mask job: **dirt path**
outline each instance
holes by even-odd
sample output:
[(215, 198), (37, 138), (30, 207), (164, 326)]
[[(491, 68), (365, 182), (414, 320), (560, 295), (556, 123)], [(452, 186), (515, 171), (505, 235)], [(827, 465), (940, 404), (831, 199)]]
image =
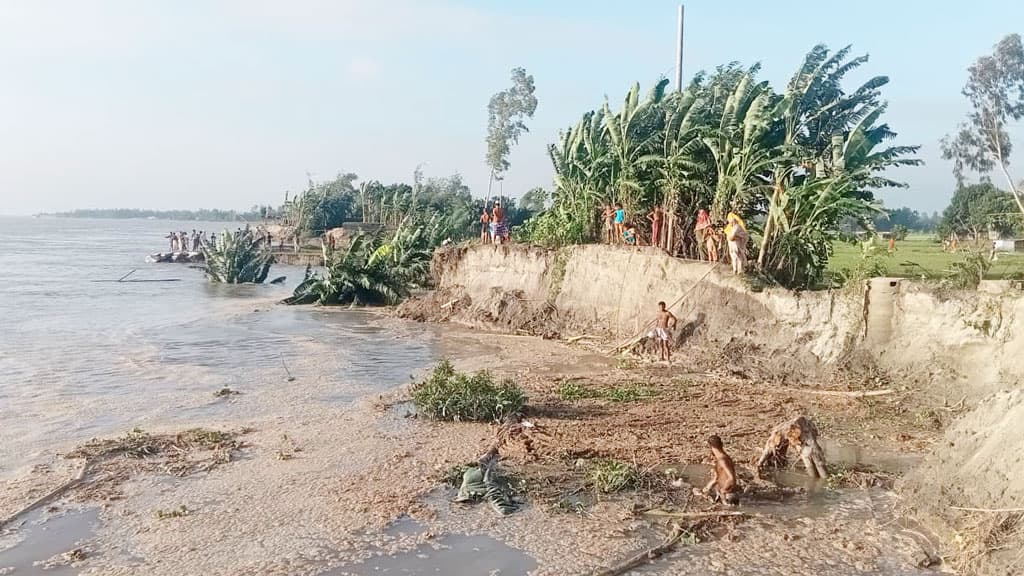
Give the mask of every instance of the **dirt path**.
[[(487, 368), (518, 380), (530, 396), (530, 419), (549, 433), (533, 454), (512, 450), (504, 464), (531, 485), (523, 511), (501, 518), (484, 505), (468, 508), (451, 503), (439, 479), (452, 466), (474, 460), (494, 438), (495, 427), (479, 424), (440, 424), (405, 418), (404, 390), (333, 406), (281, 392), (263, 395), (257, 408), (239, 398), (237, 414), (223, 423), (224, 428), (252, 427), (234, 461), (182, 478), (153, 473), (127, 474), (101, 502), (73, 497), (44, 512), (40, 521), (82, 506), (100, 506), (99, 523), (81, 534), (84, 559), (70, 559), (86, 575), (363, 574), (383, 558), (397, 566), (411, 553), (422, 569), (465, 575), (468, 558), (481, 554), (504, 574), (576, 574), (606, 566), (660, 540), (665, 521), (636, 515), (637, 508), (687, 506), (689, 486), (593, 498), (579, 468), (597, 457), (631, 461), (647, 473), (693, 482), (682, 472), (705, 460), (704, 437), (718, 432), (738, 464), (752, 461), (772, 424), (797, 413), (807, 414), (848, 461), (837, 466), (841, 483), (886, 481), (905, 455), (922, 451), (935, 435), (924, 408), (908, 404), (908, 394), (862, 399), (801, 394), (733, 374), (694, 370), (698, 366), (716, 366), (706, 350), (679, 351), (680, 364), (670, 367), (620, 362), (586, 349), (534, 338), (480, 334), (452, 328), (441, 344), (461, 370)], [(743, 524), (718, 526), (709, 543), (687, 545), (643, 573), (815, 574), (914, 573), (924, 556), (919, 545), (888, 513), (893, 496), (878, 488), (794, 496), (787, 504), (753, 503), (744, 508), (759, 515)], [(68, 478), (75, 466), (57, 464), (0, 487), (0, 517)], [(5, 569), (3, 546), (24, 537), (32, 522), (13, 527), (0, 541), (0, 574)], [(558, 506), (567, 492), (586, 496), (578, 506)], [(882, 474), (858, 472), (855, 460), (875, 465)]]

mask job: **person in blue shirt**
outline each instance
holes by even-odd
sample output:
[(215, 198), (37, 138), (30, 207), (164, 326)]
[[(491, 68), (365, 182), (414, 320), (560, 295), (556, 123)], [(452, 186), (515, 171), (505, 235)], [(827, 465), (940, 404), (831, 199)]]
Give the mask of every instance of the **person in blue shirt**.
[(625, 229), (625, 211), (620, 203), (616, 203), (614, 215), (615, 235), (618, 238), (622, 240)]

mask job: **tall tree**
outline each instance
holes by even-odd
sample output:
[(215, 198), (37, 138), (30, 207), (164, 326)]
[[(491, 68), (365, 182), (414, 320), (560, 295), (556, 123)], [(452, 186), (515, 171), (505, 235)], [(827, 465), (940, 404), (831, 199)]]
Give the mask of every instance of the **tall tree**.
[(1020, 34), (1010, 34), (995, 45), (993, 54), (980, 57), (969, 69), (969, 79), (962, 92), (967, 97), (972, 109), (965, 122), (961, 123), (955, 136), (945, 138), (942, 143), (944, 158), (954, 160), (954, 173), (960, 186), (964, 184), (964, 170), (968, 169), (986, 175), (997, 167), (1005, 178), (1019, 210), (1024, 214), (1024, 191), (1016, 185), (1009, 171), (1009, 162), (1012, 146), (1007, 129), (1008, 123), (1024, 119), (1024, 49)]
[(1013, 233), (1020, 219), (1012, 217), (1015, 206), (1011, 194), (998, 189), (989, 182), (983, 182), (959, 187), (953, 196), (948, 207), (943, 211), (939, 227), (940, 234), (945, 237), (952, 233), (969, 236), (977, 240), (981, 238), (991, 230), (1001, 235), (1008, 235)]
[(512, 145), (516, 144), (521, 134), (528, 131), (525, 120), (533, 117), (538, 101), (534, 94), (535, 88), (533, 76), (527, 74), (524, 68), (514, 68), (511, 73), (512, 86), (493, 95), (488, 105), (487, 155), (486, 160), (490, 170), (488, 196), (490, 196), (491, 185), (495, 179), (500, 180), (511, 164), (508, 160)]

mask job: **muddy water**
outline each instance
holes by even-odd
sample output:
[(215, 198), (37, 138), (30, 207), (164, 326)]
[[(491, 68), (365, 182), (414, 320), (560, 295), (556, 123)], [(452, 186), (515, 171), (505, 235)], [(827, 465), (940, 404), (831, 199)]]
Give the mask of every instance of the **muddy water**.
[(80, 548), (92, 537), (96, 529), (99, 511), (95, 509), (65, 511), (56, 516), (40, 511), (30, 514), (14, 528), (9, 528), (0, 534), (0, 574), (6, 569), (13, 574), (44, 574), (54, 576), (61, 576), (78, 574), (79, 570), (72, 566), (58, 562), (44, 568), (45, 561)]
[(478, 535), (447, 535), (427, 544), (422, 545), (408, 552), (397, 554), (376, 556), (356, 565), (340, 567), (323, 573), (323, 576), (372, 576), (383, 574), (428, 576), (426, 575), (478, 575), (525, 576), (537, 566), (536, 562), (524, 553), (488, 536)]
[[(213, 398), (212, 392), (226, 386), (250, 395), (286, 384), (289, 372), (297, 378), (292, 384), (326, 402), (344, 402), (403, 382), (437, 356), (431, 327), (408, 328), (401, 332), (379, 327), (372, 315), (274, 305), (302, 278), (302, 268), (275, 265), (270, 276), (288, 276), (285, 286), (233, 286), (208, 284), (201, 271), (179, 264), (145, 264), (145, 254), (165, 249), (167, 231), (201, 229), (215, 232), (238, 224), (158, 221), (0, 218), (0, 267), (5, 275), (0, 287), (0, 375), (0, 479), (15, 477), (57, 452), (91, 437), (121, 433), (136, 426), (144, 428), (212, 423), (231, 411), (230, 403)], [(132, 278), (175, 282), (113, 283), (92, 280), (116, 279), (137, 268)], [(331, 385), (310, 389), (313, 379), (330, 380)]]

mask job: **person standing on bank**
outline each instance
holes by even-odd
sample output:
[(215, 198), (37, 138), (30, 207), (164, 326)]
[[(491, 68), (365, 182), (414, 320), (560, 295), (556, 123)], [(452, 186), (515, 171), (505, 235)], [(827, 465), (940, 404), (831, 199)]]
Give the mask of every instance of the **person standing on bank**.
[(487, 209), (485, 204), (479, 219), (481, 226), (481, 231), (480, 240), (483, 245), (489, 243), (491, 234), (490, 227), (491, 217)]
[(672, 331), (676, 328), (677, 322), (677, 318), (668, 310), (664, 301), (658, 302), (658, 311), (655, 323), (654, 336), (660, 352), (660, 359), (671, 362), (671, 351)]
[(727, 223), (725, 229), (725, 233), (729, 248), (730, 258), (732, 268), (735, 274), (741, 275), (745, 272), (746, 258), (746, 247), (749, 236), (744, 222), (736, 213), (730, 212), (727, 217)]
[(652, 246), (661, 247), (661, 242), (660, 235), (664, 218), (664, 214), (660, 205), (656, 205), (648, 217), (651, 222), (651, 234), (650, 245)]

